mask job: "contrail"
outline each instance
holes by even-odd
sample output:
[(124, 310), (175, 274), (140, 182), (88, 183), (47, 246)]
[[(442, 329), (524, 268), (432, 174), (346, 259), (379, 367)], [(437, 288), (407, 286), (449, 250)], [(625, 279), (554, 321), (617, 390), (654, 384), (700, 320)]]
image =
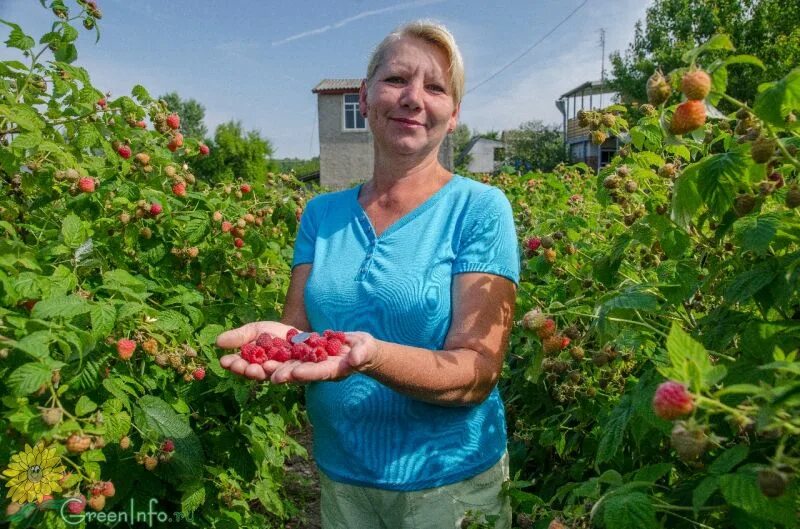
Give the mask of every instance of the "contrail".
[(418, 0), (416, 1), (404, 3), (380, 9), (365, 11), (332, 24), (300, 33), (281, 40), (272, 42), (273, 47), (279, 45), (313, 35), (324, 33), (332, 29), (337, 29), (357, 20), (367, 17), (389, 12), (443, 2), (447, 0)]

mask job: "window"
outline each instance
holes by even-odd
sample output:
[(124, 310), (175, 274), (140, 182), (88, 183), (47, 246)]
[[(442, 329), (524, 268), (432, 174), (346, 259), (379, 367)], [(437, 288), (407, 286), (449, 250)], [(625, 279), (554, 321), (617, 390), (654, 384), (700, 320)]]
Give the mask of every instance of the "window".
[(366, 121), (359, 111), (359, 94), (344, 94), (344, 130), (367, 130)]

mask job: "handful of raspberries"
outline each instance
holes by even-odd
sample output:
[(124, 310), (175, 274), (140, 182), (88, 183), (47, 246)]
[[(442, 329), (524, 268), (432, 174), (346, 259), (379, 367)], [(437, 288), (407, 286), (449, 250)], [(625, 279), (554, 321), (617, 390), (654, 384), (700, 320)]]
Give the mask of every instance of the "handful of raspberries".
[(320, 362), (325, 360), (330, 356), (337, 356), (346, 340), (345, 334), (339, 331), (325, 330), (322, 335), (313, 332), (304, 342), (293, 344), (290, 340), (300, 332), (295, 329), (289, 329), (285, 339), (274, 337), (266, 333), (261, 334), (255, 341), (243, 345), (240, 350), (240, 356), (250, 363), (260, 364), (268, 360), (283, 362), (293, 359), (305, 362)]

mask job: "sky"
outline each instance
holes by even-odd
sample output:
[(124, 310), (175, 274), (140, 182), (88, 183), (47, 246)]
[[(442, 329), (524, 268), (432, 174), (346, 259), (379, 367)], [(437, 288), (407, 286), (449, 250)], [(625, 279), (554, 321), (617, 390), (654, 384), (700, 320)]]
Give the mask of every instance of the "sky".
[[(312, 89), (323, 78), (363, 78), (370, 52), (381, 39), (400, 24), (418, 18), (430, 18), (445, 24), (453, 33), (465, 60), (466, 90), (459, 121), (480, 132), (508, 130), (533, 119), (560, 126), (561, 115), (553, 103), (562, 94), (584, 82), (600, 79), (603, 56), (600, 45), (600, 29), (605, 29), (605, 68), (610, 71), (608, 55), (615, 50), (624, 51), (633, 38), (635, 21), (643, 19), (651, 1), (631, 0), (460, 0), (338, 0), (295, 0), (277, 2), (270, 0), (96, 0), (104, 16), (99, 22), (101, 37), (96, 44), (94, 32), (80, 31), (77, 65), (87, 68), (94, 86), (115, 96), (129, 95), (133, 86), (140, 83), (155, 97), (175, 90), (184, 99), (195, 99), (205, 107), (205, 122), (211, 136), (217, 125), (236, 119), (247, 130), (256, 130), (273, 145), (275, 158), (310, 158), (319, 154), (317, 104)], [(0, 19), (20, 24), (25, 32), (38, 40), (56, 18), (36, 0), (0, 0)], [(19, 51), (0, 46), (0, 60), (20, 59)], [(6, 41), (10, 28), (0, 24), (0, 41)], [(75, 0), (66, 0), (67, 5), (75, 9)]]

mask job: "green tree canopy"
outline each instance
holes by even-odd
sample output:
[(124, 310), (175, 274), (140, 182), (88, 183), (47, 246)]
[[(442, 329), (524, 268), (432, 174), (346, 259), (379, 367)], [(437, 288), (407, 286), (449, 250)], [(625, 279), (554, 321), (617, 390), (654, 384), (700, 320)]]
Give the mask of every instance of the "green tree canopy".
[(658, 68), (667, 73), (683, 65), (681, 58), (683, 53), (706, 41), (715, 33), (725, 33), (730, 37), (738, 53), (754, 55), (763, 60), (765, 71), (747, 64), (729, 65), (728, 94), (738, 99), (753, 102), (759, 83), (781, 78), (800, 62), (800, 0), (657, 0), (647, 11), (644, 24), (637, 22), (633, 41), (624, 53), (615, 52), (611, 56), (613, 78), (609, 86), (621, 93), (626, 100), (646, 101), (645, 87), (647, 78)]
[(532, 170), (550, 171), (558, 164), (566, 160), (566, 153), (561, 128), (556, 125), (546, 125), (541, 121), (536, 120), (523, 123), (519, 128), (509, 131), (504, 131), (503, 140), (506, 144), (506, 155), (508, 162), (516, 166)]
[(210, 181), (225, 181), (239, 179), (254, 183), (264, 181), (267, 172), (278, 170), (278, 164), (271, 157), (273, 153), (273, 148), (269, 140), (261, 137), (259, 132), (254, 130), (244, 133), (241, 122), (232, 121), (218, 126), (213, 140), (208, 142), (212, 153), (208, 156), (198, 160), (195, 168), (198, 175)]
[(182, 100), (177, 92), (171, 92), (159, 98), (167, 102), (169, 109), (179, 115), (181, 120), (181, 130), (184, 135), (202, 140), (204, 140), (208, 131), (203, 121), (205, 116), (205, 109), (200, 103), (193, 99)]

